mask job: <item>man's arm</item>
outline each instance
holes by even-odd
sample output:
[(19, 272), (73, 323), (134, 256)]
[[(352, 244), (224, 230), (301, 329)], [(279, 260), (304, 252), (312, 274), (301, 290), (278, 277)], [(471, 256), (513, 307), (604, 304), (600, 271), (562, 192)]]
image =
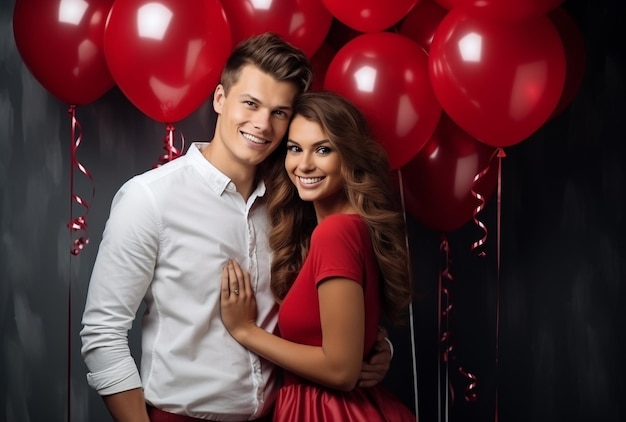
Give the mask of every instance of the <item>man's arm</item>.
[(141, 387), (123, 392), (105, 396), (102, 396), (103, 400), (111, 415), (114, 421), (119, 422), (150, 422), (147, 411), (144, 397)]
[(115, 421), (148, 421), (140, 376), (128, 344), (128, 333), (136, 316), (136, 312), (151, 281), (158, 244), (158, 231), (155, 226), (153, 215), (145, 190), (137, 184), (131, 182), (124, 185), (113, 200), (111, 211), (92, 271), (82, 322), (83, 327), (80, 333), (82, 344), (81, 353), (89, 370), (87, 381), (103, 398), (104, 402)]

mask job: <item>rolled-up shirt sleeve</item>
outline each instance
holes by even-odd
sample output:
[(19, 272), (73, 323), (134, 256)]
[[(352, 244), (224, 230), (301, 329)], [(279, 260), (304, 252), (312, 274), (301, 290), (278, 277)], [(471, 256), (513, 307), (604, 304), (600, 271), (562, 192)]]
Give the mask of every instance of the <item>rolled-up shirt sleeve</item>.
[(156, 259), (158, 255), (161, 227), (158, 209), (150, 192), (145, 186), (131, 179), (115, 194), (91, 277), (82, 321), (83, 327), (80, 334), (82, 343), (81, 353), (89, 370), (87, 382), (103, 396), (141, 387), (141, 378), (129, 348), (128, 335), (140, 305), (152, 280)]
[[(89, 385), (97, 391), (101, 395), (109, 395), (141, 387), (142, 386), (140, 377), (135, 364), (134, 359), (130, 356), (125, 356), (113, 361), (112, 365), (101, 371), (97, 372), (91, 372), (87, 374), (87, 380)], [(90, 356), (97, 356), (98, 352), (87, 355)]]

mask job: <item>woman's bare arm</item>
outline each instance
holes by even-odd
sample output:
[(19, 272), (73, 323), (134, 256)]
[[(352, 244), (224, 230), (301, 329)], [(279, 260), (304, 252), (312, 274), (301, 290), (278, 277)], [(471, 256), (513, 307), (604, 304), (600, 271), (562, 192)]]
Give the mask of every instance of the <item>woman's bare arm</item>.
[[(304, 345), (288, 341), (265, 331), (256, 325), (256, 304), (248, 273), (242, 271), (237, 263), (233, 262), (223, 271), (221, 299), (222, 319), (233, 337), (242, 345), (268, 360), (300, 376), (329, 387), (347, 391), (352, 390), (358, 381), (363, 359), (364, 329), (365, 314), (363, 292), (359, 284), (351, 280), (343, 278), (335, 278), (324, 281), (318, 288), (323, 342), (321, 347)], [(240, 294), (234, 294), (236, 289)]]

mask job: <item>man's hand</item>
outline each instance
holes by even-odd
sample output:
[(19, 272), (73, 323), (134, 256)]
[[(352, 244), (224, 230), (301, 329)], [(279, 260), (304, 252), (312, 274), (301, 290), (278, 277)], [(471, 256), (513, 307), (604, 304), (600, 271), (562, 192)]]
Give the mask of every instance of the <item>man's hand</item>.
[(358, 385), (360, 387), (371, 387), (376, 385), (384, 379), (390, 367), (392, 356), (392, 352), (390, 344), (386, 339), (388, 334), (385, 328), (381, 327), (378, 332), (376, 341), (371, 355), (369, 359), (363, 362)]

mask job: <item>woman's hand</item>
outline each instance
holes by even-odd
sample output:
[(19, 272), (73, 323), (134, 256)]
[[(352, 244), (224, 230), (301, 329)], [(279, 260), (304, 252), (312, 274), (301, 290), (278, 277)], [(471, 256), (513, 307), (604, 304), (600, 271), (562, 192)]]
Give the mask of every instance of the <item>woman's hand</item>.
[(247, 328), (256, 327), (256, 316), (257, 312), (255, 296), (251, 285), (249, 273), (243, 270), (235, 260), (230, 260), (223, 270), (221, 285), (221, 313), (222, 319), (226, 327), (233, 337), (238, 340), (245, 335)]

